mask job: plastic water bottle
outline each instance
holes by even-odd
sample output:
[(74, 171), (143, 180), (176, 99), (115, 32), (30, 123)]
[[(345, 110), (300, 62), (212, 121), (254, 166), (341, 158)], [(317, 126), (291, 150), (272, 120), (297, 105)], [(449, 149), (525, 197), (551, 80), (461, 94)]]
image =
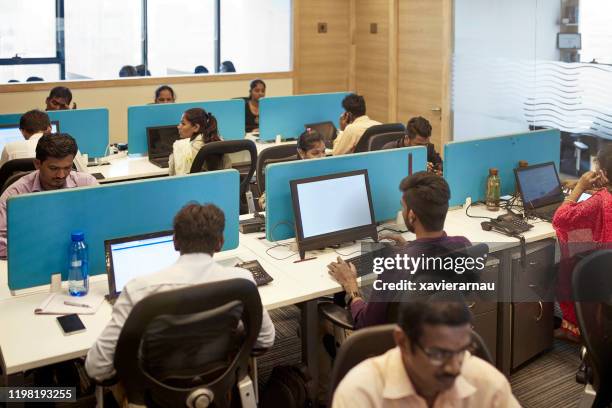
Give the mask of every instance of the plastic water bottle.
[(69, 292), (71, 296), (85, 296), (88, 292), (88, 257), (87, 246), (84, 240), (84, 233), (81, 231), (75, 231), (71, 233), (71, 243), (69, 253)]

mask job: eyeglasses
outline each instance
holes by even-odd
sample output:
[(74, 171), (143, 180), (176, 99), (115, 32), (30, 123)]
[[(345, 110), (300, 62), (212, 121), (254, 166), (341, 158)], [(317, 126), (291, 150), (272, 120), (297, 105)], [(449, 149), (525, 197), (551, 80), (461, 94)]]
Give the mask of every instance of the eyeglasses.
[(436, 348), (426, 348), (422, 346), (418, 341), (416, 344), (423, 352), (428, 358), (431, 364), (436, 366), (440, 366), (444, 364), (453, 358), (458, 358), (462, 363), (467, 352), (473, 354), (476, 349), (475, 343), (471, 343), (463, 349), (456, 351), (448, 350)]

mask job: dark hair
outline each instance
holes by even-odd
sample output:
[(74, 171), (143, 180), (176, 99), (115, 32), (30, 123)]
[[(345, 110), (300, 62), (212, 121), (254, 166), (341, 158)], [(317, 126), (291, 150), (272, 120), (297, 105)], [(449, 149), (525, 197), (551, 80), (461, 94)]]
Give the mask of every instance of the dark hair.
[(161, 93), (161, 92), (166, 90), (170, 92), (172, 96), (172, 97), (174, 100), (176, 96), (174, 90), (170, 86), (166, 85), (160, 85), (155, 91), (155, 102), (158, 99)]
[(316, 130), (309, 128), (300, 135), (297, 141), (297, 148), (305, 152), (306, 152), (314, 147), (315, 143), (324, 142), (323, 136)]
[(138, 71), (136, 67), (131, 65), (125, 65), (120, 69), (119, 73), (119, 77), (132, 77), (139, 76)]
[[(185, 119), (189, 121), (192, 124), (196, 124), (200, 126), (200, 131), (203, 135), (204, 143), (219, 141), (221, 140), (218, 131), (216, 118), (211, 114), (200, 108), (191, 108), (184, 112)], [(198, 136), (195, 134), (191, 138), (192, 141)]]
[(26, 79), (26, 82), (32, 82), (43, 81), (45, 80), (41, 77), (35, 76), (31, 76)]
[(352, 114), (355, 118), (362, 116), (366, 114), (366, 104), (364, 99), (362, 96), (354, 94), (349, 94), (343, 99), (342, 104), (343, 108), (348, 112)]
[(207, 204), (201, 205), (196, 203), (192, 203), (184, 206), (176, 215), (173, 222), (174, 233), (174, 237), (181, 254), (198, 253), (207, 253), (212, 255), (215, 251), (219, 242), (223, 239), (223, 233), (225, 225), (225, 220), (224, 213), (216, 206), (212, 204)]
[(21, 116), (19, 124), (19, 128), (24, 131), (31, 135), (40, 132), (45, 132), (51, 125), (49, 117), (46, 113), (39, 110), (30, 110)]
[(400, 189), (403, 194), (403, 198), (408, 208), (414, 212), (423, 226), (428, 231), (440, 231), (444, 228), (444, 224), (449, 205), (450, 194), (450, 190), (448, 185), (444, 178), (437, 175), (426, 172), (418, 172), (403, 179), (400, 184)]
[(51, 89), (48, 97), (49, 99), (54, 98), (60, 98), (65, 99), (67, 104), (69, 104), (72, 100), (72, 93), (70, 89), (66, 87), (62, 86), (58, 86)]
[(612, 143), (608, 143), (599, 151), (597, 157), (597, 161), (601, 170), (603, 170), (610, 183), (612, 183)]
[(426, 299), (419, 299), (403, 302), (400, 307), (399, 313), (398, 324), (410, 340), (413, 352), (416, 344), (418, 344), (423, 333), (423, 325), (430, 325), (460, 326), (472, 323), (472, 315), (463, 298), (458, 295), (437, 293)]
[(410, 119), (406, 126), (406, 134), (409, 139), (414, 139), (417, 135), (428, 139), (431, 135), (432, 127), (429, 121), (423, 117), (419, 116)]
[(266, 87), (266, 85), (264, 81), (260, 79), (255, 79), (250, 82), (249, 91), (249, 98), (251, 97), (252, 91), (257, 85), (263, 85), (265, 91)]
[(59, 159), (61, 159), (69, 155), (76, 156), (78, 149), (75, 139), (68, 134), (64, 133), (57, 133), (55, 134), (44, 134), (39, 140), (36, 147), (36, 159), (43, 162), (49, 157)]
[(199, 65), (195, 67), (194, 72), (196, 74), (200, 74), (209, 73), (209, 71), (206, 67), (202, 65)]
[(226, 72), (236, 72), (236, 71), (235, 67), (232, 61), (224, 61), (220, 64), (219, 71), (223, 73)]

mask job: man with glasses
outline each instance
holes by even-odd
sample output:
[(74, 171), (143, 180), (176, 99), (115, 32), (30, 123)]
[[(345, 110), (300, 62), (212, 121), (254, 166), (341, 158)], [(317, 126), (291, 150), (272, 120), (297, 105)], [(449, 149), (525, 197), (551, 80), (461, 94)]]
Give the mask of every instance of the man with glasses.
[(405, 135), (396, 141), (389, 142), (384, 145), (382, 150), (402, 147), (423, 146), (427, 148), (427, 171), (430, 172), (441, 175), (442, 173), (442, 160), (438, 152), (436, 152), (435, 147), (430, 141), (431, 137), (432, 127), (428, 120), (419, 116), (409, 120), (406, 127)]
[(412, 301), (402, 304), (398, 325), (394, 331), (395, 347), (382, 355), (368, 359), (353, 368), (340, 383), (333, 397), (333, 408), (390, 407), (520, 407), (506, 378), (490, 364), (472, 354), (473, 348), (470, 310), (462, 300), (450, 300), (448, 296), (434, 295), (431, 299)]

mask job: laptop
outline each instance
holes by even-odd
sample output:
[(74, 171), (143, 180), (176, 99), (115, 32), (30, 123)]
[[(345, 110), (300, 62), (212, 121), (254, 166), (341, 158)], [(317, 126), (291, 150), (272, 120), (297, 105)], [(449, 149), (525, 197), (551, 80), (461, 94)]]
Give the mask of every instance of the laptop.
[(518, 189), (520, 195), (523, 203), (525, 214), (529, 216), (534, 216), (550, 222), (557, 208), (563, 203), (564, 196), (556, 168), (554, 162), (548, 162), (540, 164), (526, 167), (517, 168), (514, 170)]
[[(5, 124), (0, 126), (0, 152), (4, 149), (5, 145), (11, 142), (20, 141), (25, 141), (18, 124)], [(59, 133), (59, 121), (52, 121), (51, 123), (52, 133)]]
[(148, 157), (150, 162), (155, 165), (162, 168), (169, 168), (169, 157), (172, 152), (173, 143), (179, 139), (179, 133), (176, 125), (165, 126), (151, 127), (147, 128)]
[(326, 148), (333, 149), (333, 142), (337, 135), (337, 130), (332, 121), (323, 122), (308, 124), (304, 125), (305, 129), (309, 128), (315, 130), (322, 135)]

